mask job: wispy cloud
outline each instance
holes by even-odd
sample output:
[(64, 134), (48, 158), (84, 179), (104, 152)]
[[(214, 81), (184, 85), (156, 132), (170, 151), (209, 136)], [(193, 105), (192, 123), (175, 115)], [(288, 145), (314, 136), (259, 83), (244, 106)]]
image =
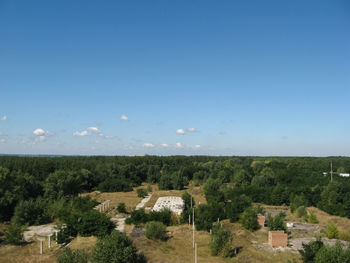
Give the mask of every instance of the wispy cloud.
[(188, 128), (188, 131), (191, 132), (195, 132), (197, 130), (194, 128)]
[(160, 145), (164, 148), (168, 147), (168, 144), (164, 143)]
[(178, 129), (177, 128), (176, 133), (180, 135), (184, 135), (185, 133), (186, 132), (182, 129)]
[(6, 121), (7, 120), (7, 116), (5, 115), (1, 117), (0, 120), (2, 121)]
[(154, 144), (150, 143), (144, 143), (143, 146), (147, 148), (153, 148), (156, 146)]
[(198, 149), (202, 146), (198, 145), (195, 145), (194, 148), (196, 149)]
[(82, 131), (77, 131), (73, 133), (73, 136), (78, 136), (80, 137), (93, 135), (94, 134), (100, 136), (104, 138), (112, 138), (112, 136), (105, 136), (102, 131), (99, 128), (91, 126)]
[(120, 119), (123, 121), (127, 121), (128, 119), (129, 118), (125, 115), (121, 115)]

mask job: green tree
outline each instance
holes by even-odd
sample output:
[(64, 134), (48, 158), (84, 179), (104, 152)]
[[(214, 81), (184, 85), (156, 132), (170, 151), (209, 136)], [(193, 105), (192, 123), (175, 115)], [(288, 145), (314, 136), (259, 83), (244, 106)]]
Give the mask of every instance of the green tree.
[(269, 214), (266, 221), (268, 227), (270, 231), (280, 230), (287, 231), (287, 228), (284, 220), (285, 218), (285, 214), (281, 213), (280, 214), (274, 217), (273, 217)]
[(72, 251), (70, 248), (66, 247), (62, 253), (60, 255), (57, 260), (57, 263), (88, 263), (89, 261), (89, 255), (83, 250), (76, 250)]
[(257, 230), (259, 226), (258, 224), (257, 217), (257, 213), (255, 209), (251, 207), (248, 207), (240, 216), (240, 221), (243, 227), (252, 232), (252, 231)]
[(6, 232), (5, 231), (5, 236), (6, 242), (10, 244), (17, 245), (21, 244), (23, 239), (22, 236), (23, 230), (24, 232), (25, 227), (15, 223), (11, 223), (8, 228)]
[(149, 194), (148, 193), (146, 189), (139, 188), (138, 190), (137, 188), (137, 193), (138, 197), (144, 198), (145, 197)]
[(166, 235), (166, 226), (161, 222), (155, 221), (151, 221), (146, 224), (146, 229), (145, 236), (150, 239), (153, 239), (166, 240), (167, 236)]
[(231, 249), (232, 237), (231, 231), (228, 229), (224, 229), (219, 223), (213, 225), (211, 239), (209, 244), (211, 253), (212, 256), (216, 256), (220, 254), (224, 257), (226, 257), (231, 253), (229, 253)]
[(301, 250), (299, 250), (299, 252), (302, 258), (303, 262), (304, 263), (314, 263), (314, 260), (317, 253), (323, 246), (324, 245), (322, 241), (319, 239), (315, 240), (317, 241), (313, 241), (307, 244), (303, 243), (302, 245), (303, 249)]
[(114, 230), (112, 233), (99, 240), (95, 246), (93, 254), (93, 259), (95, 263), (145, 263), (147, 262), (146, 257), (142, 254), (138, 254), (136, 248), (133, 244), (131, 240), (123, 233)]

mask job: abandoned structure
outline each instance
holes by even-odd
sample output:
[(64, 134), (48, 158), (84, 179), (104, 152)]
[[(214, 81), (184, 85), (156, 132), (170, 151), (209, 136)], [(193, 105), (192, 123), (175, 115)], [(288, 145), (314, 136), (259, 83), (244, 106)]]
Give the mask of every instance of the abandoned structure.
[(178, 215), (182, 213), (184, 209), (184, 202), (182, 198), (181, 197), (169, 196), (167, 197), (159, 197), (157, 201), (152, 210), (153, 211), (160, 211), (165, 208), (171, 209), (170, 210), (170, 211)]
[(269, 231), (268, 234), (268, 244), (272, 247), (286, 247), (288, 242), (288, 235), (283, 232), (285, 231)]
[(265, 225), (265, 216), (264, 216), (260, 214), (257, 216), (257, 220), (260, 227), (264, 227)]

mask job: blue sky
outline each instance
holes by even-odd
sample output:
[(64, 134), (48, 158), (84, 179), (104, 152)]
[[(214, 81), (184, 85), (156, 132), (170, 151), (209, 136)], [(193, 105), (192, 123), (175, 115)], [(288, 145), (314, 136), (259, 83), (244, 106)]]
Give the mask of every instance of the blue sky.
[(242, 155), (350, 155), (350, 102), (350, 4), (348, 0), (244, 1), (181, 1), (31, 1), (1, 0), (0, 8), (0, 153), (13, 154), (75, 154), (136, 155), (149, 154), (166, 155), (177, 154)]

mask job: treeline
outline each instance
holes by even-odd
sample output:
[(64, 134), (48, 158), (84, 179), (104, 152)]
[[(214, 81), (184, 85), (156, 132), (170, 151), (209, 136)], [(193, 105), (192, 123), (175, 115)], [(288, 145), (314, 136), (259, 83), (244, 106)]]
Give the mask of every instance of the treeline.
[(131, 157), (120, 156), (116, 157), (26, 157), (0, 156), (0, 220), (9, 220), (14, 214), (16, 206), (25, 200), (31, 200), (33, 208), (37, 203), (75, 196), (79, 193), (96, 190), (105, 191), (129, 191), (143, 182), (158, 183), (160, 189), (183, 189), (191, 180), (198, 185), (207, 185), (207, 198), (217, 205), (209, 208), (216, 210), (219, 216), (222, 211), (226, 211), (226, 217), (236, 220), (238, 211), (249, 202), (258, 202), (275, 205), (288, 205), (294, 202), (298, 202), (298, 206), (316, 206), (329, 213), (337, 215), (350, 217), (350, 179), (340, 177), (335, 175), (332, 183), (329, 176), (323, 176), (323, 172), (329, 172), (331, 161), (337, 172), (350, 172), (350, 158), (344, 157), (315, 158), (307, 157), (241, 157), (179, 156), (159, 157), (153, 156)]

